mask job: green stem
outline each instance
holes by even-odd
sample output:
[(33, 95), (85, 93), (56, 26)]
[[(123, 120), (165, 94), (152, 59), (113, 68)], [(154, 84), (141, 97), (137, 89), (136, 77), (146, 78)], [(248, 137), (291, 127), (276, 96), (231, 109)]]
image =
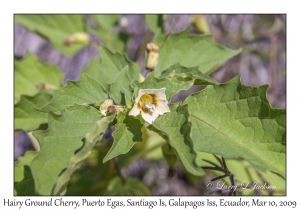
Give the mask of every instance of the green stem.
[(126, 182), (123, 176), (122, 175), (117, 161), (116, 158), (111, 159), (113, 160), (114, 165), (119, 177), (120, 177), (122, 184), (125, 185), (126, 183)]
[(140, 159), (146, 154), (158, 148), (159, 147), (163, 146), (166, 143), (164, 142), (160, 142), (159, 144), (155, 145), (152, 147), (146, 150), (144, 150), (129, 158), (129, 161), (125, 161), (127, 162), (123, 165), (121, 166), (124, 167), (125, 167), (130, 164)]
[(153, 32), (152, 32), (148, 29), (146, 34), (143, 40), (143, 41), (140, 46), (136, 54), (135, 53), (134, 61), (137, 62), (142, 53), (146, 50), (146, 48), (147, 44), (151, 41), (153, 34), (154, 36)]

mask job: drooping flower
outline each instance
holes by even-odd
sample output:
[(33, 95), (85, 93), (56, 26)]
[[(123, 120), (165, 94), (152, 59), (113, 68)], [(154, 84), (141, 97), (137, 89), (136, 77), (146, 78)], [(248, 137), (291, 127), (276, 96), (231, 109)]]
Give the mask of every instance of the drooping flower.
[(156, 118), (160, 115), (162, 115), (167, 112), (171, 112), (168, 106), (168, 101), (166, 100), (165, 89), (166, 91), (165, 87), (160, 89), (140, 89), (134, 105), (130, 112), (129, 111), (129, 115), (136, 116), (140, 114), (141, 114), (144, 120), (151, 124), (153, 123)]

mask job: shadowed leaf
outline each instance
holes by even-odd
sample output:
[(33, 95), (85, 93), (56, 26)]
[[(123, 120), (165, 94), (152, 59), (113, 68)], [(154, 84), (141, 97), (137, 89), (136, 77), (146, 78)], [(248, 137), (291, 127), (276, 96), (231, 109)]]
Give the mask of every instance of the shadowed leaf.
[(27, 151), (24, 156), (18, 158), (18, 159), (14, 164), (14, 195), (26, 195), (26, 196), (30, 195), (34, 195), (34, 181), (32, 177), (31, 171), (29, 167), (30, 163), (37, 153), (36, 151)]

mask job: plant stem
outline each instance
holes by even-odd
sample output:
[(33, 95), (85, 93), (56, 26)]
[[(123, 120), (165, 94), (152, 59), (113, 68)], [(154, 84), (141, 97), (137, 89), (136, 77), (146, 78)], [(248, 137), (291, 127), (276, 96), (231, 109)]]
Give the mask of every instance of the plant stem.
[(119, 177), (120, 177), (122, 184), (125, 185), (126, 183), (126, 182), (123, 176), (122, 175), (117, 161), (116, 158), (111, 159), (113, 160), (114, 165)]
[(147, 45), (151, 40), (154, 34), (148, 29), (143, 40), (143, 41), (138, 49), (138, 50), (135, 55), (134, 60), (134, 62), (137, 62), (142, 53), (145, 51)]

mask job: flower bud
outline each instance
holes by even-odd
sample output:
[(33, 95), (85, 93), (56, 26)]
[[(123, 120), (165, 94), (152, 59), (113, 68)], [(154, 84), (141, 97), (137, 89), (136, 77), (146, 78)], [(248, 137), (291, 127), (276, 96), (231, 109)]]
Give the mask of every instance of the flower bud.
[(121, 112), (125, 112), (126, 111), (124, 106), (118, 105), (114, 105), (115, 110), (117, 115)]
[(101, 104), (100, 109), (99, 109), (102, 115), (106, 116), (106, 112), (107, 112), (109, 107), (113, 105), (113, 100), (110, 98), (106, 98), (108, 99), (104, 99), (106, 100)]
[(138, 82), (140, 83), (144, 82), (145, 79), (141, 73), (139, 76)]
[(40, 83), (35, 86), (39, 89), (46, 89), (44, 90), (53, 89), (54, 90), (58, 88), (50, 84), (42, 83)]
[(148, 43), (150, 44), (147, 44), (147, 48), (148, 54), (146, 64), (146, 69), (151, 71), (154, 70), (158, 62), (159, 54), (159, 48), (156, 44), (152, 43)]
[(191, 22), (195, 29), (199, 32), (203, 34), (207, 34), (210, 33), (208, 24), (204, 16), (202, 15), (193, 15), (191, 18)]
[(64, 45), (68, 46), (74, 43), (77, 43), (88, 44), (90, 40), (89, 39), (89, 35), (87, 33), (81, 32), (80, 33), (76, 33), (70, 36), (64, 41)]

